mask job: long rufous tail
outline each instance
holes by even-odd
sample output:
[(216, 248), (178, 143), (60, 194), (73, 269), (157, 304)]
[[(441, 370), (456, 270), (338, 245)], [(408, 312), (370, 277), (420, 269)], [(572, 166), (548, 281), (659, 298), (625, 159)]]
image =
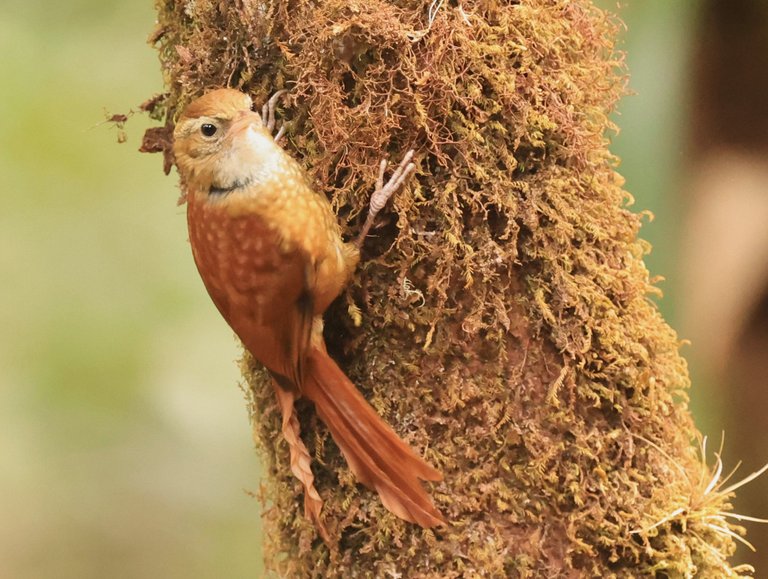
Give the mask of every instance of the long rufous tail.
[(307, 357), (302, 393), (314, 403), (319, 416), (327, 426), (353, 472), (360, 482), (377, 491), (385, 507), (399, 517), (427, 528), (443, 524), (444, 519), (418, 480), (442, 481), (441, 473), (429, 465), (410, 448), (384, 421), (368, 403), (345, 374), (322, 348), (314, 346)]

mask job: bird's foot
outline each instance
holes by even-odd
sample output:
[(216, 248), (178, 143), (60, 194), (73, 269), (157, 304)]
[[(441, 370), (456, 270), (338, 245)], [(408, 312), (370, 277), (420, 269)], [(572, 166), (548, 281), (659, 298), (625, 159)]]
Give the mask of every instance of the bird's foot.
[(389, 178), (385, 184), (384, 180), (384, 176), (388, 162), (383, 158), (380, 164), (380, 168), (375, 190), (370, 200), (368, 214), (365, 222), (360, 233), (355, 241), (355, 245), (359, 248), (363, 245), (366, 237), (374, 223), (377, 215), (397, 189), (400, 188), (407, 178), (414, 172), (416, 167), (412, 160), (414, 156), (414, 150), (409, 150), (405, 155), (401, 162)]
[[(263, 105), (261, 117), (264, 127), (268, 130), (270, 134), (274, 133), (276, 126), (276, 122), (275, 113), (277, 104), (281, 96), (282, 96), (288, 92), (285, 90), (279, 90), (273, 94), (267, 102)], [(283, 122), (273, 140), (278, 144), (285, 132), (285, 125)]]

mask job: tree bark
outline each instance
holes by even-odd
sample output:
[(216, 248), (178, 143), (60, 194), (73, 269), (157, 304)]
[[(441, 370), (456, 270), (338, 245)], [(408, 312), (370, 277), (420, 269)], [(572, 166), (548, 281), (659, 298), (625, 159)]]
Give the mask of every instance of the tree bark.
[(607, 146), (611, 112), (625, 85), (622, 55), (614, 48), (620, 21), (585, 0), (501, 0), (403, 1), (284, 0), (223, 2), (158, 0), (159, 23), (150, 40), (159, 48), (168, 91), (143, 106), (166, 126), (148, 132), (144, 150), (163, 150), (170, 164), (169, 133), (178, 110), (206, 89), (227, 85), (248, 91), (258, 103), (280, 88), (290, 89), (282, 115), (288, 127), (287, 150), (303, 164), (318, 187), (329, 195), (350, 238), (357, 230), (385, 152), (397, 160), (409, 148), (417, 149), (417, 175), (389, 207), (389, 219), (366, 245), (358, 275), (325, 317), (328, 348), (380, 414), (446, 476), (430, 490), (450, 525), (429, 531), (403, 522), (384, 510), (376, 494), (357, 484), (327, 432), (308, 405), (300, 410), (303, 437), (312, 455), (327, 523), (338, 546), (329, 550), (303, 515), (301, 488), (291, 474), (277, 406), (265, 373), (245, 355), (242, 366), (252, 401), (254, 436), (268, 468), (264, 540), (269, 568), (289, 577), (717, 577), (750, 573), (729, 563), (733, 529), (720, 514), (728, 509), (728, 494), (707, 488), (716, 473), (697, 449), (699, 437), (687, 408), (688, 375), (677, 338), (648, 296), (657, 293), (642, 260), (649, 247), (637, 237), (642, 216), (627, 210), (631, 200)]

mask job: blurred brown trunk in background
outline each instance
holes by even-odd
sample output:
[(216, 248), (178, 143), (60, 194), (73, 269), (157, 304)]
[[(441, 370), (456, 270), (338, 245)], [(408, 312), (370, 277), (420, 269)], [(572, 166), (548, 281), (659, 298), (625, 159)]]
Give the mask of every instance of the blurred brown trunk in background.
[[(742, 475), (756, 470), (768, 460), (768, 3), (764, 0), (706, 0), (702, 7), (695, 55), (690, 150), (692, 158), (688, 221), (680, 260), (685, 273), (680, 312), (685, 336), (692, 339), (698, 357), (696, 379), (711, 379), (720, 389), (716, 396), (724, 408), (726, 457), (743, 459)], [(768, 577), (768, 526), (746, 522), (749, 540), (759, 549), (755, 555), (743, 548), (739, 556), (756, 566), (756, 576)], [(734, 502), (735, 512), (768, 517), (768, 493), (764, 480), (745, 487)]]

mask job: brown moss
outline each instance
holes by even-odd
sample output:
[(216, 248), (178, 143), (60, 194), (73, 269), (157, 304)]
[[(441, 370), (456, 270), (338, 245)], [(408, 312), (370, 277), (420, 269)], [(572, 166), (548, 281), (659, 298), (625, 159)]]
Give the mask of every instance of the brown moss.
[(379, 412), (445, 473), (445, 481), (433, 486), (434, 497), (451, 522), (446, 529), (424, 530), (402, 522), (384, 510), (374, 493), (356, 484), (327, 433), (307, 407), (302, 414), (303, 429), (338, 549), (330, 553), (302, 515), (300, 487), (291, 476), (273, 397), (263, 374), (246, 355), (242, 366), (252, 401), (255, 439), (266, 457), (270, 506), (265, 513), (268, 565), (287, 576), (344, 577), (577, 577), (715, 577), (748, 572), (728, 566), (733, 541), (706, 519), (728, 508), (727, 495), (706, 491), (711, 475), (692, 444), (699, 438), (686, 407), (687, 372), (676, 337), (647, 296), (656, 293), (642, 260), (649, 247), (637, 237), (641, 216), (632, 212), (605, 135), (613, 128), (608, 116), (624, 89), (623, 63), (614, 46), (619, 21), (586, 0), (466, 0), (445, 2), (308, 0), (215, 2), (158, 0), (159, 25), (150, 39), (159, 49), (168, 91), (145, 107), (166, 126), (151, 134), (151, 144), (167, 151), (167, 132), (182, 105), (208, 88), (230, 85), (250, 92), (258, 103), (280, 87), (291, 89), (283, 115), (288, 123), (287, 149), (305, 165), (318, 186), (330, 196), (350, 234), (358, 227), (382, 154), (416, 148), (419, 168), (410, 186), (396, 196), (390, 220), (368, 245), (358, 276), (326, 317), (329, 348)]

